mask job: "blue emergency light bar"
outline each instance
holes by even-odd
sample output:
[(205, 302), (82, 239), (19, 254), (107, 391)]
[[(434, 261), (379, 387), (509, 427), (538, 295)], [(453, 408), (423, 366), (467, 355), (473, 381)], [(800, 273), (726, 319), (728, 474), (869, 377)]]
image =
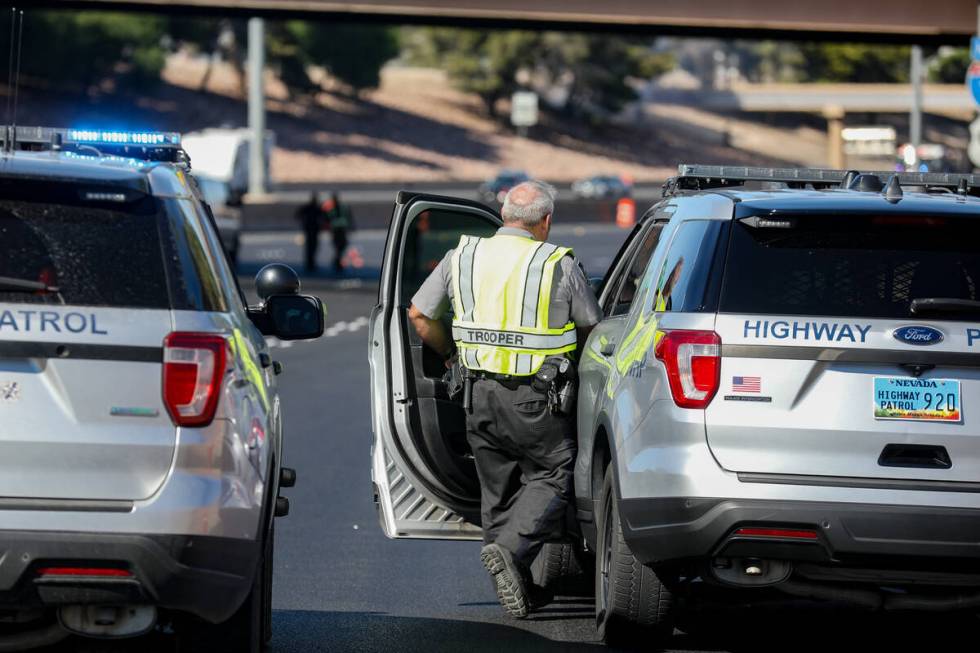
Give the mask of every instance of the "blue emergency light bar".
[(0, 141), (4, 150), (39, 151), (60, 151), (85, 155), (112, 156), (144, 161), (164, 161), (190, 163), (181, 147), (180, 134), (175, 132), (112, 130), (89, 128), (60, 128), (25, 126), (8, 127), (0, 126)]
[(180, 147), (180, 134), (173, 132), (140, 132), (85, 129), (67, 129), (64, 136), (64, 142), (95, 145), (127, 145), (168, 147)]

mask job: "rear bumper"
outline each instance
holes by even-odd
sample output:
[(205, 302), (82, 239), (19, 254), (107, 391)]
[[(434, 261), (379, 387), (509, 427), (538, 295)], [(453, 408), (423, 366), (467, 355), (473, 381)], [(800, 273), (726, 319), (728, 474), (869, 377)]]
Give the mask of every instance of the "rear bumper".
[[(73, 604), (151, 605), (190, 613), (212, 622), (220, 622), (230, 617), (243, 602), (251, 587), (260, 552), (259, 542), (215, 537), (32, 532), (28, 531), (0, 531), (0, 608), (24, 608)], [(103, 578), (39, 577), (38, 570), (46, 566), (110, 566), (131, 571), (132, 577)]]
[[(971, 509), (889, 505), (705, 498), (673, 498), (669, 499), (624, 499), (619, 504), (625, 538), (639, 560), (646, 564), (659, 564), (694, 558), (731, 557), (752, 557), (863, 566), (879, 563), (911, 568), (930, 560), (975, 559), (980, 567), (980, 509)], [(813, 541), (760, 540), (733, 536), (734, 530), (745, 526), (789, 527), (814, 530), (819, 536)]]

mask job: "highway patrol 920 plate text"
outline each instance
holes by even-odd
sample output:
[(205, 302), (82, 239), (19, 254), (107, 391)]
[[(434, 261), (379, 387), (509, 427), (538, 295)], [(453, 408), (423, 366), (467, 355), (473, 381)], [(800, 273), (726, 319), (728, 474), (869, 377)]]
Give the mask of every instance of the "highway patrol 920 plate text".
[(962, 407), (960, 393), (960, 384), (958, 380), (924, 379), (901, 377), (874, 377), (874, 415), (875, 419), (927, 421), (962, 422)]

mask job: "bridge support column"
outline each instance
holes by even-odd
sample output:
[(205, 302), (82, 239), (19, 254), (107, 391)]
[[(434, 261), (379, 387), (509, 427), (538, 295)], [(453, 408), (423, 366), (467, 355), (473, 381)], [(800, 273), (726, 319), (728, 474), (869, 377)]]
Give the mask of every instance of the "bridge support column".
[(842, 135), (845, 113), (844, 107), (836, 105), (830, 105), (823, 108), (823, 115), (827, 121), (828, 161), (829, 168), (842, 169), (846, 167), (846, 161), (843, 146), (843, 140)]
[(249, 151), (249, 194), (253, 196), (263, 196), (266, 192), (265, 133), (266, 116), (264, 82), (263, 78), (265, 63), (265, 31), (264, 20), (260, 18), (251, 18), (248, 22), (248, 56), (247, 65), (248, 87), (248, 123), (251, 136)]

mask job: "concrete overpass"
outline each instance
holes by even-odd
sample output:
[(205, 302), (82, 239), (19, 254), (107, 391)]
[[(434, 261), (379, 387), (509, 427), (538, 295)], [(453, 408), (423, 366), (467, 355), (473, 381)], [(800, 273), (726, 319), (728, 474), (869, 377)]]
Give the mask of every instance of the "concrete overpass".
[(230, 13), (256, 15), (289, 13), (320, 14), (348, 20), (378, 19), (399, 22), (440, 22), (558, 28), (622, 29), (652, 33), (692, 34), (746, 37), (753, 35), (801, 39), (917, 42), (924, 44), (964, 44), (977, 27), (977, 0), (943, 0), (937, 3), (920, 0), (811, 0), (804, 2), (781, 0), (577, 0), (366, 0), (36, 0), (24, 4), (87, 8), (123, 8), (164, 11), (187, 10), (226, 15)]
[[(705, 109), (721, 111), (776, 112), (806, 112), (825, 113), (829, 107), (838, 107), (848, 113), (905, 113), (913, 103), (913, 90), (910, 84), (749, 84), (745, 83), (723, 90), (655, 88), (648, 93), (646, 99), (653, 102), (690, 105)], [(923, 84), (923, 108), (925, 112), (952, 116), (964, 120), (976, 112), (976, 104), (962, 84)]]

